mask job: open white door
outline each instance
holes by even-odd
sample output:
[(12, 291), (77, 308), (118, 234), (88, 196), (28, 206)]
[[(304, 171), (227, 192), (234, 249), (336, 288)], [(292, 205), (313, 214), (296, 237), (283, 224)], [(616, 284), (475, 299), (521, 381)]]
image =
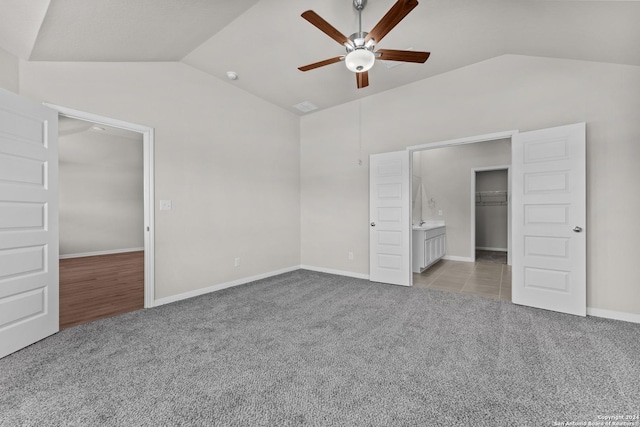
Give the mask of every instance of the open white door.
[(57, 112), (4, 90), (0, 90), (0, 358), (5, 356), (59, 331), (58, 250), (58, 208), (57, 204), (58, 158), (57, 146), (58, 120)]
[(410, 241), (411, 218), (410, 201), (410, 189), (411, 183), (409, 165), (409, 151), (403, 151), (370, 155), (370, 281), (407, 286), (411, 286)]
[(512, 137), (512, 155), (513, 185), (512, 189), (513, 231), (512, 302), (519, 304), (582, 316), (586, 316), (586, 197), (585, 152), (586, 130), (585, 123), (571, 125), (516, 134)]

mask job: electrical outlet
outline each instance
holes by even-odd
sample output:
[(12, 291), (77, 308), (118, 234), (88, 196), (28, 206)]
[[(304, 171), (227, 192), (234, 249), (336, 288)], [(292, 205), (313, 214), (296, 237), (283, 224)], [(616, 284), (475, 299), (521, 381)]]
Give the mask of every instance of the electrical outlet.
[(160, 210), (162, 211), (171, 210), (172, 208), (172, 204), (171, 200), (160, 200)]
[(240, 265), (241, 259), (240, 257), (236, 257), (234, 261), (234, 265), (235, 267), (239, 267)]
[(353, 252), (349, 251), (348, 254), (348, 260), (352, 260), (354, 259), (354, 255)]
[(443, 211), (442, 210), (438, 210), (438, 216), (442, 216), (443, 215)]

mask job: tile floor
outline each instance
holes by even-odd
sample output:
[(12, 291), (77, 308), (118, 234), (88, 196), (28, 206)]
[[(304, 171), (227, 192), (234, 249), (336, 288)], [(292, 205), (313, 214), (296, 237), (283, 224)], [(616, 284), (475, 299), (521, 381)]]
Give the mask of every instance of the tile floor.
[(413, 273), (414, 287), (428, 288), (475, 295), (490, 298), (511, 301), (511, 266), (504, 264), (477, 262), (467, 262), (440, 260), (421, 274)]

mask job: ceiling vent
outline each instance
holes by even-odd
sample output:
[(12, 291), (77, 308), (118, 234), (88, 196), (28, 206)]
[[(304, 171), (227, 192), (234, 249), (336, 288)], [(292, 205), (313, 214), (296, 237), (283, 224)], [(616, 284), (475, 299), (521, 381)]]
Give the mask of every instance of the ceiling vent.
[(293, 106), (293, 108), (305, 113), (318, 109), (318, 107), (312, 103), (308, 101), (304, 101)]
[(388, 69), (391, 69), (401, 65), (403, 64), (402, 62), (392, 61), (387, 61), (381, 60), (383, 61), (379, 61)]

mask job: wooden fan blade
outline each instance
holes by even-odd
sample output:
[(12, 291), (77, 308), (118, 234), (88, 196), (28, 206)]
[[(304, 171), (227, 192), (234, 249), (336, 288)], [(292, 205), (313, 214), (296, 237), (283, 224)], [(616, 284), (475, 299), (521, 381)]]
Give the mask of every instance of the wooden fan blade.
[(347, 43), (351, 44), (351, 41), (344, 35), (312, 10), (307, 10), (301, 14), (302, 17), (316, 27), (343, 46), (346, 42)]
[(363, 71), (365, 72), (355, 73), (356, 75), (357, 85), (358, 89), (366, 87), (369, 85), (369, 80), (368, 71)]
[(379, 49), (376, 53), (380, 53), (380, 55), (377, 59), (383, 60), (396, 61), (406, 62), (423, 63), (429, 58), (431, 52), (425, 52), (402, 50), (383, 49)]
[(337, 57), (331, 58), (304, 66), (297, 68), (301, 71), (307, 71), (327, 65), (339, 62), (345, 57), (343, 56), (339, 56)]
[(380, 42), (383, 38), (387, 34), (418, 5), (418, 0), (398, 0), (385, 15), (368, 34), (365, 39), (367, 41), (373, 38), (376, 44)]

